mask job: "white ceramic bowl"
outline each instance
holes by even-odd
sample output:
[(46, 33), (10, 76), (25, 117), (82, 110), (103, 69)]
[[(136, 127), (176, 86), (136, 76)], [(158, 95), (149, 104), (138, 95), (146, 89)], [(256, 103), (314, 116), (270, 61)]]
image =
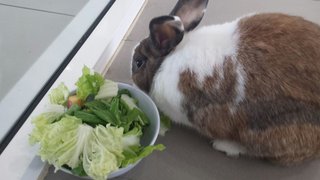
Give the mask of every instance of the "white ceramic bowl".
[[(138, 107), (148, 116), (150, 124), (144, 130), (143, 135), (141, 138), (140, 142), (142, 146), (154, 145), (159, 133), (160, 123), (160, 118), (158, 110), (156, 106), (149, 96), (147, 95), (142, 91), (137, 88), (127, 84), (118, 82), (118, 85), (119, 89), (125, 89), (129, 90), (132, 96), (138, 100)], [(116, 171), (111, 173), (108, 175), (108, 179), (114, 178), (124, 174), (129, 171), (137, 165), (140, 161), (139, 161), (134, 164), (128, 165), (127, 167), (121, 168)], [(67, 173), (71, 174), (70, 170), (62, 169), (61, 170)], [(81, 177), (87, 179), (91, 179), (88, 177)]]

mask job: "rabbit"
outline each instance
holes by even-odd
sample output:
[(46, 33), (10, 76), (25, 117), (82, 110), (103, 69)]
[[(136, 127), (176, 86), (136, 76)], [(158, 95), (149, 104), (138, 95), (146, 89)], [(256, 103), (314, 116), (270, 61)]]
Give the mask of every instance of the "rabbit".
[(150, 21), (149, 28), (150, 34), (134, 48), (131, 66), (131, 77), (135, 85), (150, 95), (160, 110), (175, 122), (193, 128), (211, 140), (214, 148), (227, 154), (236, 157), (240, 155), (266, 160), (281, 165), (287, 166), (294, 165), (317, 158), (320, 154), (320, 26), (300, 17), (277, 13), (259, 13), (246, 15), (228, 23), (207, 26), (195, 29), (200, 22), (206, 10), (208, 0), (179, 0), (169, 15), (154, 18)]

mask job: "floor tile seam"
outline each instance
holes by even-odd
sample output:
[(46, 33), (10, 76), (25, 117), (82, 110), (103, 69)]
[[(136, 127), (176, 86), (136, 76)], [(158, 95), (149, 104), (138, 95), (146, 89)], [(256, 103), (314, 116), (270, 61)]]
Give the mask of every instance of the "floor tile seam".
[(28, 10), (41, 12), (53, 14), (60, 15), (62, 15), (70, 17), (74, 17), (75, 15), (64, 13), (52, 11), (45, 10), (34, 8), (20, 6), (7, 4), (3, 3), (0, 3), (0, 7), (1, 5), (4, 6), (16, 8)]

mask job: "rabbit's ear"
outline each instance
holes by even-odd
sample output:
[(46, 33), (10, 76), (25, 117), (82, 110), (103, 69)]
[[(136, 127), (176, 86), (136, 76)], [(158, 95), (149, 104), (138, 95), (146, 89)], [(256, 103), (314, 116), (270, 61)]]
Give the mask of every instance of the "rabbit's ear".
[(193, 30), (200, 22), (202, 18), (204, 15), (208, 2), (208, 0), (179, 0), (174, 8), (170, 14), (171, 15), (180, 17), (181, 21), (183, 22), (184, 28), (186, 32)]
[(172, 49), (178, 45), (182, 39), (184, 34), (184, 31), (182, 23), (178, 17), (168, 16), (163, 16), (152, 19), (149, 25), (150, 32), (150, 36), (153, 44), (161, 54), (161, 55), (165, 55), (169, 53)]

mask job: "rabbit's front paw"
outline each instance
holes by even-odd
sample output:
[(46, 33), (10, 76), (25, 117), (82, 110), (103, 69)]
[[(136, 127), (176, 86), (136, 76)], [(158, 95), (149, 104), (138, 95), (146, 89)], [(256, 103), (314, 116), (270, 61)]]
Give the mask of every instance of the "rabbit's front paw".
[(225, 140), (221, 140), (217, 139), (218, 140), (213, 140), (212, 144), (213, 148), (221, 152), (223, 152), (227, 155), (233, 157), (237, 157), (241, 154), (245, 154), (246, 153), (246, 149), (244, 147), (237, 143), (232, 141)]

